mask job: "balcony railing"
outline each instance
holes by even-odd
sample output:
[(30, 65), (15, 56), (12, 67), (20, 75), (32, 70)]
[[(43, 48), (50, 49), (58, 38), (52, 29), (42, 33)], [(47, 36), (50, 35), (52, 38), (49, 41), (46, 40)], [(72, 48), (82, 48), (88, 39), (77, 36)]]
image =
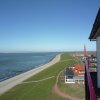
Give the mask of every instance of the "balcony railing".
[(89, 70), (89, 61), (87, 57), (85, 60), (85, 88), (86, 96), (86, 100), (97, 100), (96, 93), (94, 88), (93, 83)]

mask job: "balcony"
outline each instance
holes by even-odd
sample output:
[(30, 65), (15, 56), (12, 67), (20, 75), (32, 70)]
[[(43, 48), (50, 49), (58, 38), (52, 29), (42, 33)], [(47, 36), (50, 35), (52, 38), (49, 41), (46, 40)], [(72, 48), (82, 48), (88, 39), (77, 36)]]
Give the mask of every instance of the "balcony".
[[(85, 62), (85, 88), (86, 96), (86, 100), (100, 100), (100, 90), (97, 86), (97, 71), (95, 70), (90, 71), (92, 70), (90, 69), (94, 67), (89, 65), (91, 65), (91, 61), (90, 58), (86, 57)], [(94, 63), (93, 61), (92, 63)], [(95, 63), (96, 63), (96, 62), (95, 61)], [(96, 70), (96, 67), (95, 68)]]

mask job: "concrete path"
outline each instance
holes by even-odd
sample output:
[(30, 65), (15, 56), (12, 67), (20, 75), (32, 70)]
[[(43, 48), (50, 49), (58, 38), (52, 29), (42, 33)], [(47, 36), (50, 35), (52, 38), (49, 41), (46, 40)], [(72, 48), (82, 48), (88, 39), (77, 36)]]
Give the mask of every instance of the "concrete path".
[(67, 60), (62, 60), (59, 62), (64, 62), (69, 61), (74, 59), (69, 59)]
[(31, 70), (21, 74), (9, 79), (2, 82), (0, 82), (0, 95), (1, 95), (9, 90), (20, 83), (27, 79), (40, 72), (47, 68), (60, 61), (60, 57), (61, 55), (60, 54), (56, 56), (53, 60), (46, 64), (37, 68)]
[(50, 76), (52, 77), (48, 77), (40, 80), (34, 81), (30, 81), (19, 83), (22, 84), (26, 84), (31, 83), (44, 81), (55, 77), (56, 76)]

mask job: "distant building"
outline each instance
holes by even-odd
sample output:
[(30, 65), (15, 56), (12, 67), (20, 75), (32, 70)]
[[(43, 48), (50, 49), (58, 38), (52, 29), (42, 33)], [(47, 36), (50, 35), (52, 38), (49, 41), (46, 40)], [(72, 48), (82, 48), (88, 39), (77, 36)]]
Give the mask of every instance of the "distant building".
[(74, 56), (80, 57), (84, 57), (84, 54), (81, 52), (77, 52), (72, 54)]
[(74, 75), (79, 76), (84, 76), (85, 71), (85, 67), (79, 64), (76, 64), (76, 65), (72, 67), (72, 69), (74, 73)]
[(74, 76), (74, 78), (72, 78), (76, 81), (74, 82), (79, 84), (82, 83), (84, 84), (84, 76)]
[(65, 83), (84, 83), (84, 68), (85, 70), (84, 66), (82, 66), (79, 64), (75, 65), (74, 67), (66, 68), (65, 75)]
[(75, 83), (75, 80), (73, 79), (74, 75), (74, 73), (71, 68), (66, 68), (65, 73), (65, 83)]

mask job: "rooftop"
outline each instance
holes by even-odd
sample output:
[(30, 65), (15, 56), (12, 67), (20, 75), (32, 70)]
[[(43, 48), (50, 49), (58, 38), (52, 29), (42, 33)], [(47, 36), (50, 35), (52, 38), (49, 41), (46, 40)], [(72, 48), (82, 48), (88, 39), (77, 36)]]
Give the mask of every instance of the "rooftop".
[(71, 68), (66, 68), (66, 75), (69, 75), (74, 76), (74, 73)]
[(89, 37), (90, 40), (96, 40), (97, 37), (100, 36), (100, 8), (99, 8), (96, 18), (94, 22), (92, 30)]
[(73, 69), (80, 71), (86, 70), (85, 69), (85, 67), (79, 64), (77, 64), (73, 67), (76, 67)]

